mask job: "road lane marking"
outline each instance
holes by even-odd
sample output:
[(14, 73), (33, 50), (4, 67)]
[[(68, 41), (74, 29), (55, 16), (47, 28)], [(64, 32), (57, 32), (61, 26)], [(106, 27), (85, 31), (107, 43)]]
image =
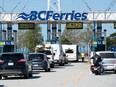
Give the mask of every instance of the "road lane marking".
[(84, 73), (80, 75), (77, 79), (73, 81), (74, 85), (78, 84), (81, 79), (88, 74), (86, 73)]

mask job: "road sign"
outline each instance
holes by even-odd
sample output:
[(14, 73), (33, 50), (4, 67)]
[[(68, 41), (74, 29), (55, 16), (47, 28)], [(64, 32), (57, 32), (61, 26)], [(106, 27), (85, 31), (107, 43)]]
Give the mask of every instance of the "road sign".
[(0, 42), (0, 45), (5, 45), (5, 42)]
[(66, 25), (66, 29), (83, 29), (83, 22), (67, 22)]
[(18, 29), (22, 30), (25, 29), (23, 30), (28, 29), (35, 29), (35, 23), (18, 23)]
[(11, 45), (11, 41), (5, 41), (5, 45)]
[(92, 43), (94, 47), (97, 47), (97, 41), (93, 41), (93, 43)]

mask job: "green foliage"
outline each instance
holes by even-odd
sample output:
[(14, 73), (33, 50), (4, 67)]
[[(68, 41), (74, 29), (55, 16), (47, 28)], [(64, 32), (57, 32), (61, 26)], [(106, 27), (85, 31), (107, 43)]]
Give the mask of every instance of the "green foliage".
[(63, 34), (61, 37), (61, 40), (62, 44), (66, 43), (70, 43), (70, 41), (66, 38), (65, 37)]
[(34, 50), (35, 52), (35, 49), (36, 45), (41, 44), (43, 44), (43, 37), (41, 33), (41, 28), (37, 23), (35, 26), (35, 29), (31, 30), (27, 30), (25, 31), (23, 30), (18, 32), (18, 48), (25, 48), (25, 47), (29, 49), (29, 50), (33, 52)]
[(109, 48), (111, 46), (116, 46), (116, 33), (112, 33), (108, 38), (107, 36), (107, 47)]
[(43, 37), (41, 33), (41, 27), (38, 25), (37, 24), (34, 30), (30, 30), (26, 31), (26, 38), (25, 36), (26, 40), (26, 46), (30, 51), (34, 51), (36, 46), (36, 45), (41, 44), (42, 44), (43, 40)]

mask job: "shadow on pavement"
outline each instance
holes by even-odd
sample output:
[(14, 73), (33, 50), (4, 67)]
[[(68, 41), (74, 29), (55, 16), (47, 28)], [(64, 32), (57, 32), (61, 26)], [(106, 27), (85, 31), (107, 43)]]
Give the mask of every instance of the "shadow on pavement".
[[(41, 77), (42, 76), (34, 76), (27, 79), (22, 78), (24, 77), (9, 77), (6, 79), (2, 79), (5, 80), (26, 80), (33, 79), (37, 79)], [(3, 85), (3, 87), (4, 87), (4, 86)]]
[(6, 87), (4, 85), (0, 85), (0, 87)]

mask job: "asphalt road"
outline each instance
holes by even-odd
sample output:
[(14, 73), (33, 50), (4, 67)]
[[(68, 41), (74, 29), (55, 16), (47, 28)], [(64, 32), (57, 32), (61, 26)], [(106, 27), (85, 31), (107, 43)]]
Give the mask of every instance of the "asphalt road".
[(21, 78), (23, 77), (9, 77), (8, 79), (4, 80), (0, 80), (0, 87), (116, 87), (116, 74), (115, 74), (112, 72), (107, 72), (103, 75), (95, 75), (91, 74), (90, 69), (89, 70), (90, 65), (86, 62), (82, 63), (81, 62), (77, 63), (76, 62), (74, 63), (72, 62), (64, 66), (57, 66), (56, 64), (55, 68), (52, 69), (51, 72), (45, 72), (42, 70), (32, 72), (34, 73), (32, 78), (26, 79)]

